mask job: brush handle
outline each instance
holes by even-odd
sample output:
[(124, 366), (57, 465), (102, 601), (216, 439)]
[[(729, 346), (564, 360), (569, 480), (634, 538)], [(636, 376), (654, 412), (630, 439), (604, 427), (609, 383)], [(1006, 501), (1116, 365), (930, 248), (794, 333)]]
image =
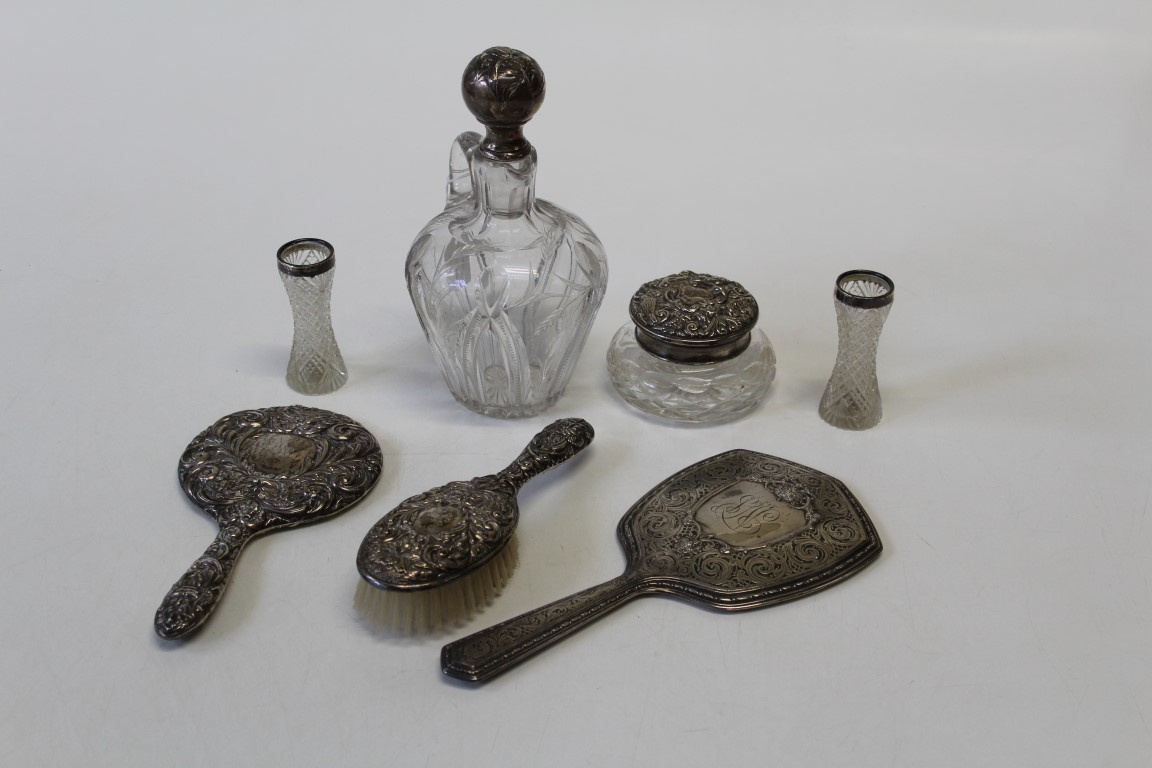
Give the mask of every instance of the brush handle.
[(589, 445), (594, 437), (594, 430), (588, 422), (579, 418), (569, 418), (555, 421), (539, 432), (511, 465), (496, 475), (518, 490), (531, 478), (570, 459)]
[(202, 556), (196, 560), (168, 592), (155, 615), (154, 626), (156, 633), (163, 639), (176, 639), (186, 636), (204, 623), (219, 602), (241, 551), (256, 532), (252, 529), (238, 525), (227, 525), (221, 530)]
[(627, 572), (615, 579), (577, 593), (444, 646), (441, 655), (442, 670), (448, 676), (467, 681), (482, 682), (498, 675), (587, 625), (631, 599), (647, 592), (643, 579)]

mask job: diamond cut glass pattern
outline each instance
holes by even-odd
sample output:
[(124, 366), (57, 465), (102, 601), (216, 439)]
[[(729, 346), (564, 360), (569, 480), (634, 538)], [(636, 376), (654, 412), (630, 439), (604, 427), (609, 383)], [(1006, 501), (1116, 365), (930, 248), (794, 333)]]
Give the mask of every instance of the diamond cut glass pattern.
[(838, 428), (850, 430), (866, 430), (878, 424), (882, 417), (882, 403), (877, 379), (876, 360), (879, 338), (893, 301), (894, 285), (890, 279), (878, 273), (862, 270), (843, 273), (837, 280), (835, 300), (839, 341), (837, 359), (819, 406), (819, 413), (826, 422)]
[(287, 382), (294, 391), (309, 395), (325, 394), (341, 388), (347, 380), (347, 370), (332, 329), (330, 314), (330, 304), (335, 257), (333, 247), (323, 240), (303, 239), (285, 244), (277, 254), (280, 274), (292, 308), (294, 328), (293, 343), (286, 376)]

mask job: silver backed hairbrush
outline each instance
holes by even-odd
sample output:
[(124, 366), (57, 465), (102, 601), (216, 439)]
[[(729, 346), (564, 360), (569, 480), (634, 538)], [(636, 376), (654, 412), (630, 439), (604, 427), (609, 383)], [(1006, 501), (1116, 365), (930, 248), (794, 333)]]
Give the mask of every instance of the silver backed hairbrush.
[(499, 472), (465, 481), (452, 482), (406, 499), (369, 529), (356, 558), (361, 580), (356, 597), (357, 608), (373, 623), (395, 633), (431, 632), (462, 621), (492, 601), (506, 582), (517, 562), (514, 535), (519, 516), (516, 494), (530, 478), (570, 459), (590, 444), (595, 434), (590, 424), (579, 418), (557, 420), (539, 432), (511, 465)]

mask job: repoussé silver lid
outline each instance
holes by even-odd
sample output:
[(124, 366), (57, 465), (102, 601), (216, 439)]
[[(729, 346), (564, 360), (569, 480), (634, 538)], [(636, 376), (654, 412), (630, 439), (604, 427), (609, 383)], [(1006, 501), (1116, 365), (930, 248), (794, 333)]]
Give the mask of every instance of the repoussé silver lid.
[(758, 306), (753, 296), (739, 283), (716, 276), (688, 271), (682, 272), (645, 283), (632, 297), (629, 308), (631, 318), (635, 325), (637, 342), (648, 352), (666, 360), (683, 363), (715, 363), (732, 358), (744, 351), (750, 343), (752, 330), (758, 321)]

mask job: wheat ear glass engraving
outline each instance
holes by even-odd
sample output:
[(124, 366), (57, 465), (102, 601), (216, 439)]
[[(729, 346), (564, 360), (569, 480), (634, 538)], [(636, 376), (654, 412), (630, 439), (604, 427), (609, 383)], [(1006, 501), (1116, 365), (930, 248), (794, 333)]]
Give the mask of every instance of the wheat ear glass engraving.
[(883, 546), (866, 512), (841, 482), (819, 471), (776, 457), (745, 450), (734, 450), (699, 462), (669, 477), (630, 508), (618, 525), (617, 534), (628, 560), (623, 575), (449, 644), (442, 649), (441, 662), (445, 674), (462, 680), (483, 681), (494, 677), (571, 634), (634, 597), (664, 593), (725, 612), (765, 607), (813, 594), (854, 575), (878, 556)]
[(325, 240), (306, 238), (285, 243), (277, 252), (278, 268), (291, 305), (294, 327), (293, 342), (286, 376), (287, 382), (292, 389), (303, 394), (318, 395), (334, 392), (347, 382), (347, 370), (332, 329), (330, 307), (335, 258), (333, 246)]
[(819, 413), (827, 423), (845, 430), (866, 430), (878, 424), (882, 417), (882, 402), (877, 379), (876, 358), (880, 335), (894, 299), (894, 284), (889, 278), (877, 272), (865, 270), (853, 270), (839, 275), (834, 293), (838, 333), (838, 351), (836, 361), (819, 406)]
[(602, 245), (585, 223), (568, 211), (535, 197), (536, 151), (523, 135), (522, 127), (543, 103), (544, 75), (534, 60), (514, 49), (492, 48), (474, 58), (465, 71), (462, 88), (467, 106), (486, 127), (485, 135), (463, 132), (451, 146), (446, 208), (417, 235), (406, 261), (406, 278), (413, 305), (449, 390), (461, 405), (485, 415), (507, 418), (533, 416), (551, 407), (564, 392), (604, 294), (608, 274)]
[(224, 417), (196, 437), (185, 450), (178, 465), (178, 480), (189, 499), (217, 521), (220, 531), (204, 553), (169, 590), (155, 616), (154, 629), (161, 638), (174, 639), (189, 635), (206, 621), (219, 602), (241, 551), (252, 538), (276, 530), (301, 526), (327, 519), (349, 508), (369, 492), (379, 478), (383, 459), (375, 437), (356, 421), (328, 411), (298, 405), (237, 412)]

